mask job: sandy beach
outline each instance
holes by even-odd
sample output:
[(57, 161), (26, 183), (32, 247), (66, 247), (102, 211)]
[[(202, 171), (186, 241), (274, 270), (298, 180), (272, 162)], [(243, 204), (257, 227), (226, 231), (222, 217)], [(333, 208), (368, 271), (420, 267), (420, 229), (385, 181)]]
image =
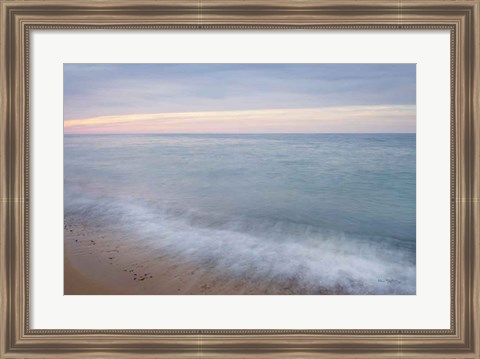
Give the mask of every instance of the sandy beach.
[[(64, 295), (71, 295), (186, 295), (201, 295), (218, 294), (222, 295), (251, 294), (307, 294), (292, 279), (280, 282), (265, 282), (246, 277), (241, 278), (229, 276), (211, 270), (204, 264), (193, 262), (189, 262), (182, 258), (177, 258), (171, 254), (154, 251), (140, 243), (134, 243), (125, 239), (123, 234), (103, 230), (99, 227), (83, 222), (78, 218), (70, 217), (65, 219), (64, 231), (65, 235)], [(316, 294), (330, 294), (326, 292)]]
[(117, 295), (122, 293), (106, 286), (98, 284), (96, 281), (86, 277), (71, 265), (69, 257), (65, 255), (64, 268), (64, 294), (71, 295), (76, 295), (89, 294), (94, 293), (100, 295)]

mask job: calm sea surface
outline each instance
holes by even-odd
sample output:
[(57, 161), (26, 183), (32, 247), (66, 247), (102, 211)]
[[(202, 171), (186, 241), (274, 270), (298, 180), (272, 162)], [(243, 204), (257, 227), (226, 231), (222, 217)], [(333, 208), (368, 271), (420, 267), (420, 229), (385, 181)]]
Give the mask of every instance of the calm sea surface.
[(296, 279), (308, 288), (340, 288), (350, 294), (415, 294), (416, 240), (416, 134), (282, 134), (278, 135), (66, 135), (64, 141), (64, 194), (65, 216), (74, 215), (101, 226), (120, 228), (134, 241), (140, 241), (152, 251), (170, 252), (176, 256), (207, 263), (215, 270), (235, 277), (253, 273), (261, 280)]

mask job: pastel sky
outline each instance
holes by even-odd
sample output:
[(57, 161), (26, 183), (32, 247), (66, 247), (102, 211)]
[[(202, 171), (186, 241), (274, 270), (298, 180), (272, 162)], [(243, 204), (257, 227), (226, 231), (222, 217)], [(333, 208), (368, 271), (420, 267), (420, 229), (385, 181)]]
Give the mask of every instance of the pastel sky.
[(415, 64), (64, 64), (64, 128), (66, 134), (117, 133), (348, 133), (415, 132), (416, 74)]

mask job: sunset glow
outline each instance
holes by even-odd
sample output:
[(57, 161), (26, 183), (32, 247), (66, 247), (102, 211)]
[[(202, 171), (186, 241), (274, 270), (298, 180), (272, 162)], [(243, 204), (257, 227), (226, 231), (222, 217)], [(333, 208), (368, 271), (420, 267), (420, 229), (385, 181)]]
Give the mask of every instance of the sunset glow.
[(415, 132), (415, 106), (360, 106), (323, 108), (291, 109), (248, 110), (236, 111), (167, 113), (108, 116), (69, 120), (64, 121), (65, 134), (93, 133), (286, 133), (313, 132), (317, 133), (348, 132)]
[(64, 64), (64, 130), (66, 134), (175, 133), (396, 133), (415, 132), (416, 93), (414, 64)]

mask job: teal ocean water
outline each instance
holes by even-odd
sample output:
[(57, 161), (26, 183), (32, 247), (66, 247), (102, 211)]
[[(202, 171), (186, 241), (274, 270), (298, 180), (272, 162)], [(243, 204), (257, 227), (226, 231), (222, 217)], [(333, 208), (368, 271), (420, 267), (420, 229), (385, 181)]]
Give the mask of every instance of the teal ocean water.
[(254, 277), (259, 280), (272, 281), (293, 280), (305, 289), (305, 294), (325, 292), (349, 294), (416, 294), (416, 134), (269, 134), (265, 135), (64, 135), (64, 216), (74, 215), (98, 226), (121, 229), (133, 241), (140, 241), (150, 251), (166, 252), (189, 261), (198, 261), (225, 275)]

